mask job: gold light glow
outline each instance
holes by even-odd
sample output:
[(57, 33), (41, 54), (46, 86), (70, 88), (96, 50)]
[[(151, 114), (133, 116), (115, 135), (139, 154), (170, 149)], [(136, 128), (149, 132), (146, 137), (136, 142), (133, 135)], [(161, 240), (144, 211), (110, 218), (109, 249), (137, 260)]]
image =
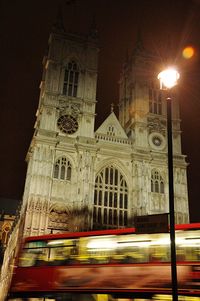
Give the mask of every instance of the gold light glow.
[(195, 51), (193, 47), (192, 46), (188, 46), (184, 48), (182, 52), (182, 54), (185, 59), (189, 59), (193, 57), (195, 53)]
[(176, 69), (171, 67), (163, 71), (158, 74), (158, 78), (160, 81), (161, 89), (165, 88), (168, 89), (169, 89), (177, 85), (178, 80), (180, 77), (180, 76)]
[(117, 246), (115, 241), (111, 238), (109, 239), (92, 239), (88, 242), (87, 247), (89, 249), (107, 250), (111, 250), (116, 248)]

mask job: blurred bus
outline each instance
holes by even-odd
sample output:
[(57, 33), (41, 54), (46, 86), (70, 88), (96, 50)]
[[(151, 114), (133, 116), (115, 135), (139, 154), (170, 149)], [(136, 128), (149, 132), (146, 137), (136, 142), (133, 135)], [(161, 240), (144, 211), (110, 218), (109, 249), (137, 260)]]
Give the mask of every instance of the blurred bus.
[[(79, 300), (77, 293), (82, 296), (80, 300), (85, 300), (83, 296), (90, 300), (88, 293), (95, 301), (104, 300), (102, 301), (119, 300), (124, 296), (128, 296), (128, 300), (134, 300), (134, 298), (153, 298), (157, 295), (171, 295), (171, 290), (170, 233), (148, 234), (136, 234), (134, 228), (127, 229), (101, 230), (96, 231), (59, 234), (52, 234), (25, 238), (20, 249), (16, 262), (9, 292), (8, 299), (27, 300), (36, 297), (42, 300)], [(180, 296), (189, 296), (200, 299), (200, 223), (181, 225), (176, 225), (176, 244), (178, 291)]]

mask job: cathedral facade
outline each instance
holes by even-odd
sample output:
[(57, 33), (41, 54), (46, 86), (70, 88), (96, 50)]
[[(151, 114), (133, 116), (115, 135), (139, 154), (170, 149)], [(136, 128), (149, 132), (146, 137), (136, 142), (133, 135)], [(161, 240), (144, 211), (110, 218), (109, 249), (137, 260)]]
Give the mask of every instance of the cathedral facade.
[[(133, 52), (123, 65), (119, 83), (119, 117), (114, 113), (113, 109), (101, 125), (95, 131), (96, 101), (96, 92), (98, 68), (98, 57), (99, 51), (97, 39), (94, 32), (86, 36), (66, 33), (62, 26), (56, 26), (50, 35), (48, 52), (43, 61), (43, 73), (40, 88), (40, 96), (35, 125), (34, 133), (27, 156), (28, 166), (23, 199), (23, 207), (25, 211), (24, 226), (24, 235), (37, 235), (71, 230), (71, 211), (87, 207), (91, 215), (90, 224), (91, 228), (115, 228), (126, 227), (134, 216), (165, 213), (169, 212), (168, 186), (166, 110), (166, 98), (159, 88), (157, 77), (159, 62), (158, 58), (145, 50), (139, 38)], [(181, 149), (181, 137), (179, 109), (176, 90), (173, 99), (173, 140), (175, 213), (176, 223), (189, 223), (187, 184), (187, 164)]]

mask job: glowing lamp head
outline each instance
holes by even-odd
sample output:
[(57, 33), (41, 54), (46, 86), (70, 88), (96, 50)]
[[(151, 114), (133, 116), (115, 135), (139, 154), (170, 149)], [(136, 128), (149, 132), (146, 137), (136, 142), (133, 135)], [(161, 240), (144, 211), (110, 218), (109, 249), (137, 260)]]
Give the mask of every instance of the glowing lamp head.
[(163, 71), (158, 74), (158, 78), (160, 81), (160, 88), (163, 89), (170, 89), (176, 85), (177, 85), (178, 80), (180, 77), (180, 76), (176, 69), (172, 68), (169, 68)]

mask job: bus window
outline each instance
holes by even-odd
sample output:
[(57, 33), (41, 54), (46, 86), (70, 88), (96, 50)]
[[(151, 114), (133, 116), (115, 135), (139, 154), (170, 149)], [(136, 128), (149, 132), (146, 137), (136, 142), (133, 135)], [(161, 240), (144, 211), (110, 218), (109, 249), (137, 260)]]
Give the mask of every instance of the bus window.
[(116, 238), (113, 236), (107, 237), (109, 236), (105, 236), (103, 237), (98, 237), (80, 238), (80, 259), (82, 263), (95, 264), (105, 264), (111, 262), (113, 257), (115, 256), (116, 248)]
[[(177, 260), (194, 261), (199, 261), (200, 257), (200, 240), (199, 238), (195, 233), (194, 236), (180, 236), (179, 239), (177, 247)], [(182, 256), (179, 255), (181, 254)]]
[(169, 262), (170, 260), (170, 256), (169, 249), (168, 245), (155, 245), (150, 248), (150, 252), (151, 256), (150, 257), (150, 261), (154, 262), (158, 261), (159, 262)]
[(56, 240), (48, 241), (48, 243), (47, 244), (50, 249), (49, 258), (49, 264), (52, 265), (71, 264), (76, 262), (78, 258), (79, 249), (78, 240), (72, 239), (63, 239), (61, 240)]
[(24, 267), (28, 267), (37, 265), (41, 265), (42, 261), (43, 263), (48, 261), (48, 249), (46, 248), (46, 244), (45, 242), (37, 241), (36, 242), (26, 243), (24, 248), (23, 249), (21, 255), (19, 259), (19, 266)]
[(123, 255), (122, 259), (121, 257), (121, 262), (128, 263), (141, 263), (148, 262), (149, 260), (149, 244), (150, 240), (139, 240), (133, 235), (128, 235), (124, 236), (120, 236), (118, 243), (117, 253)]
[(49, 263), (51, 265), (59, 265), (67, 263), (67, 261), (69, 258), (70, 254), (70, 250), (68, 248), (62, 247), (53, 247), (55, 248), (50, 248)]
[(200, 257), (200, 247), (194, 245), (192, 246), (186, 246), (184, 249), (185, 257), (186, 261), (199, 261)]
[(49, 250), (48, 248), (44, 248), (42, 249), (38, 249), (38, 252), (36, 254), (35, 264), (36, 266), (40, 266), (47, 265), (48, 263), (48, 258)]
[(179, 261), (184, 261), (185, 259), (185, 252), (184, 248), (177, 246), (176, 251), (176, 260)]
[(37, 256), (36, 252), (34, 252), (30, 249), (26, 249), (28, 250), (24, 250), (21, 255), (19, 259), (19, 266), (22, 267), (30, 267), (35, 265), (36, 261), (36, 254)]

